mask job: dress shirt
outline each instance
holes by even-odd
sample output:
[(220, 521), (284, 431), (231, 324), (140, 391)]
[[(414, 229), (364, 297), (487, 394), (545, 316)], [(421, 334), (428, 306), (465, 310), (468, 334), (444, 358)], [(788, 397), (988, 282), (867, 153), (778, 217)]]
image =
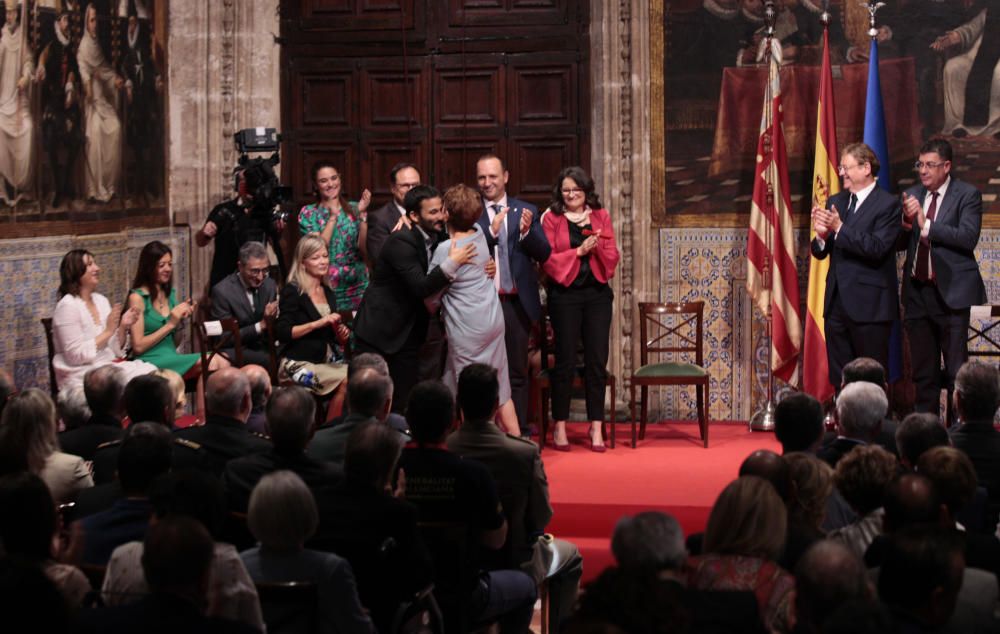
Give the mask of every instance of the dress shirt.
[[(874, 190), (877, 185), (877, 181), (875, 181), (860, 191), (853, 194), (856, 198), (856, 202), (853, 213), (855, 214), (859, 213), (862, 205), (867, 198)], [(821, 250), (825, 247), (825, 240), (817, 236), (816, 239)], [(834, 238), (836, 237), (836, 233), (834, 233)], [(846, 218), (844, 220), (846, 223)]]
[[(926, 215), (933, 199), (932, 190), (928, 190), (922, 202), (922, 206), (925, 216), (925, 221), (921, 228), (920, 238), (924, 239), (928, 238), (933, 219), (926, 217)], [(949, 174), (944, 183), (936, 190), (937, 194), (937, 203), (936, 216), (940, 211), (942, 202), (949, 186), (951, 179)], [(933, 279), (933, 260), (928, 257), (928, 277)], [(918, 258), (914, 257), (913, 269), (910, 273), (915, 275)]]

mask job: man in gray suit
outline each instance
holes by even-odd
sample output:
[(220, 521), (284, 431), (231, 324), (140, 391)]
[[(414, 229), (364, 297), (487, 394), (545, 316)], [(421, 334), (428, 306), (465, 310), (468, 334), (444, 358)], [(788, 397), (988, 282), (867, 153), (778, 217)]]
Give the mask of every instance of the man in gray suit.
[(360, 370), (348, 378), (347, 396), (350, 412), (337, 424), (317, 430), (307, 446), (306, 453), (312, 458), (343, 465), (345, 456), (348, 437), (361, 424), (370, 420), (384, 422), (390, 412), (392, 401), (393, 384), (388, 375), (379, 373), (376, 369), (368, 367)]
[[(213, 319), (235, 318), (240, 325), (240, 339), (243, 353), (242, 364), (255, 364), (269, 368), (270, 356), (267, 347), (268, 340), (265, 331), (269, 319), (274, 318), (278, 312), (277, 286), (274, 280), (268, 277), (269, 262), (266, 249), (262, 243), (250, 241), (239, 249), (238, 270), (224, 278), (211, 289), (212, 304), (211, 309)], [(222, 350), (235, 363), (235, 351), (231, 348)]]
[[(982, 219), (982, 195), (975, 187), (950, 176), (953, 154), (950, 144), (944, 139), (931, 139), (921, 147), (916, 165), (922, 183), (903, 193), (903, 224), (906, 254), (903, 276), (903, 302), (916, 392), (915, 411), (939, 414), (940, 389), (945, 386), (952, 393), (958, 369), (968, 360), (967, 337), (971, 306), (987, 303), (987, 296), (974, 251), (979, 239)], [(940, 360), (943, 354), (945, 373), (942, 377)]]

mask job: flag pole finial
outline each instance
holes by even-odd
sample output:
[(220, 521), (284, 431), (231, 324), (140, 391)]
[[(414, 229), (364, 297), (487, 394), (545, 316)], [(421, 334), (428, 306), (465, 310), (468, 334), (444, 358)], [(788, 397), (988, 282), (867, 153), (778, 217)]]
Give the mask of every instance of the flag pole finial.
[(869, 12), (869, 21), (870, 27), (868, 31), (868, 35), (872, 40), (876, 39), (878, 32), (876, 26), (876, 17), (877, 11), (885, 7), (887, 3), (877, 0), (869, 0), (866, 2), (859, 3)]
[(822, 5), (822, 12), (820, 18), (821, 23), (825, 30), (829, 25), (831, 20), (831, 16), (829, 12), (829, 0), (823, 0)]

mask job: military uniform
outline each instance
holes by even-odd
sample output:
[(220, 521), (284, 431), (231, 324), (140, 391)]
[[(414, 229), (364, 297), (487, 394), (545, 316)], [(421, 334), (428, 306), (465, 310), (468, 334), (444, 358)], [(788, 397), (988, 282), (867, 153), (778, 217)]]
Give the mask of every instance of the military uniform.
[(189, 427), (175, 432), (175, 437), (199, 444), (206, 455), (205, 467), (217, 476), (221, 476), (228, 460), (267, 451), (272, 447), (269, 440), (248, 430), (244, 422), (224, 416), (208, 415), (205, 425)]

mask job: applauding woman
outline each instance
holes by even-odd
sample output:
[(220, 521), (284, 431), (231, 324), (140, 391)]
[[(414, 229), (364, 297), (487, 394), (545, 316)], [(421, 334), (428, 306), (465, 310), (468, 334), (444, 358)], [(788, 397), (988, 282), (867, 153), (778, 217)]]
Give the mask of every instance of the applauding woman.
[[(113, 362), (123, 356), (129, 330), (138, 317), (138, 311), (130, 309), (123, 314), (121, 304), (111, 305), (104, 296), (96, 292), (101, 270), (90, 251), (75, 249), (65, 255), (60, 266), (59, 300), (52, 317), (54, 350), (53, 365), (60, 391), (81, 385), (87, 371)], [(126, 374), (126, 381), (136, 376), (154, 371), (156, 367), (141, 361), (122, 362), (118, 365)]]
[(571, 383), (575, 371), (577, 346), (582, 340), (584, 355), (584, 381), (587, 415), (591, 423), (590, 438), (592, 451), (605, 451), (602, 429), (613, 296), (609, 283), (620, 257), (615, 241), (612, 223), (607, 210), (603, 209), (591, 179), (581, 167), (567, 167), (560, 172), (553, 189), (553, 203), (542, 215), (541, 224), (553, 251), (543, 268), (550, 279), (547, 296), (549, 313), (555, 340), (555, 363), (552, 374), (552, 415), (555, 422), (553, 437), (556, 450), (569, 451), (565, 426), (569, 411)]
[[(319, 234), (311, 233), (301, 238), (297, 245), (287, 282), (281, 293), (279, 303), (279, 316), (275, 325), (276, 336), (282, 346), (281, 374), (283, 378), (292, 378), (318, 395), (325, 396), (337, 390), (328, 410), (332, 414), (340, 411), (344, 389), (336, 389), (346, 382), (346, 364), (331, 362), (337, 342), (343, 343), (349, 335), (349, 330), (341, 324), (341, 317), (336, 311), (336, 296), (330, 286), (327, 274), (329, 263), (327, 244)], [(307, 373), (312, 373), (312, 380), (306, 380)]]
[(364, 252), (367, 236), (366, 213), (372, 196), (366, 188), (358, 202), (349, 201), (343, 191), (342, 176), (332, 164), (322, 161), (315, 164), (312, 170), (312, 178), (318, 202), (304, 206), (300, 211), (298, 221), (301, 234), (318, 233), (328, 246), (328, 279), (336, 300), (333, 310), (356, 310), (368, 285), (368, 273), (365, 264), (366, 257)]

